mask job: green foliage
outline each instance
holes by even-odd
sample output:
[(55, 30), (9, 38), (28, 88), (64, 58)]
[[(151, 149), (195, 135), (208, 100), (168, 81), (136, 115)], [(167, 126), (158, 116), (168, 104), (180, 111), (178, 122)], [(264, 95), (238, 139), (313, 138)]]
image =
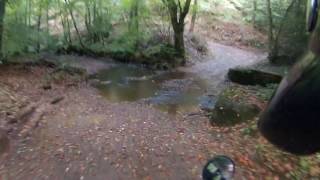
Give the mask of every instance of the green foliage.
[(265, 101), (269, 101), (271, 99), (275, 92), (278, 86), (278, 84), (270, 84), (265, 87), (261, 87), (256, 89), (258, 90), (256, 94), (257, 96), (258, 97), (263, 100)]
[(162, 44), (154, 46), (147, 48), (144, 52), (144, 53), (148, 58), (153, 59), (151, 58), (165, 59), (169, 60), (176, 56), (176, 52), (173, 46), (169, 44)]
[(245, 128), (241, 129), (242, 134), (245, 136), (255, 136), (258, 132), (258, 128), (256, 123), (254, 120), (254, 123), (249, 126)]
[[(112, 54), (121, 59), (133, 57), (125, 61), (129, 61), (139, 58), (155, 59), (150, 57), (160, 56), (161, 59), (168, 59), (169, 56), (175, 56), (178, 54), (172, 52), (172, 47), (167, 46), (172, 42), (174, 36), (169, 10), (165, 0), (122, 0), (118, 1), (108, 0), (10, 0), (7, 4), (5, 22), (3, 49), (5, 56), (11, 56), (16, 54), (35, 53), (42, 51), (62, 49), (73, 49), (79, 52), (82, 47), (83, 52), (88, 51), (102, 55), (108, 54)], [(253, 21), (253, 13), (255, 13), (255, 24), (257, 28), (266, 31), (267, 23), (266, 4), (264, 0), (257, 0), (257, 10), (254, 10), (252, 1), (240, 0), (217, 0), (211, 1), (205, 0), (199, 2), (199, 6), (195, 7), (191, 6), (191, 11), (197, 10), (201, 13), (213, 14), (226, 20), (231, 20), (238, 21), (240, 17), (244, 20), (250, 23)], [(306, 40), (304, 30), (304, 5), (302, 0), (297, 0), (297, 3), (289, 14), (283, 30), (279, 39), (280, 43), (281, 54), (294, 54), (288, 52), (295, 52), (299, 53), (300, 48), (305, 45)], [(272, 16), (274, 20), (274, 31), (277, 32), (283, 22), (285, 12), (289, 5), (294, 0), (287, 0), (281, 1), (272, 1)], [(201, 52), (206, 52), (206, 44), (195, 35), (191, 37), (190, 41), (194, 48)], [(252, 41), (251, 43), (256, 46), (261, 46), (260, 42)], [(181, 0), (181, 7), (185, 6), (185, 0)], [(223, 6), (224, 8), (220, 11), (216, 11)], [(240, 13), (243, 17), (239, 16)]]
[[(306, 30), (306, 1), (300, 0), (293, 0), (271, 1), (272, 17), (269, 17), (267, 11), (267, 4), (265, 0), (256, 0), (257, 4), (257, 10), (253, 9), (253, 5), (252, 1), (245, 1), (242, 3), (247, 12), (247, 16), (245, 18), (248, 22), (252, 22), (258, 28), (264, 31), (268, 32), (269, 23), (269, 19), (272, 18), (272, 26), (273, 42), (268, 42), (271, 43), (274, 49), (269, 53), (276, 53), (275, 56), (287, 56), (293, 59), (301, 55), (307, 47), (307, 39), (308, 41)], [(253, 17), (255, 17), (255, 22), (253, 22)]]
[[(306, 32), (306, 5), (307, 1), (299, 0), (270, 0), (271, 4), (272, 31), (273, 37), (269, 43), (271, 47), (269, 47), (270, 58), (271, 56), (277, 57), (286, 56), (291, 59), (294, 60), (302, 54), (307, 48), (308, 35)], [(203, 14), (204, 17), (209, 15), (219, 20), (235, 23), (251, 25), (262, 32), (268, 35), (270, 31), (269, 27), (270, 19), (268, 12), (267, 0), (217, 0), (211, 1), (205, 0), (200, 2), (200, 10)], [(263, 47), (262, 44), (257, 41), (247, 42), (256, 47)]]
[[(172, 32), (170, 15), (167, 5), (161, 0), (154, 0), (150, 1), (140, 0), (122, 0), (118, 1), (108, 0), (14, 0), (7, 4), (7, 9), (5, 21), (4, 44), (4, 51), (6, 56), (28, 53), (36, 53), (40, 51), (61, 49), (65, 52), (86, 52), (102, 54), (111, 54), (122, 59), (130, 57), (144, 57), (148, 59), (153, 59), (152, 56), (160, 56), (164, 59), (173, 59), (172, 55), (176, 56), (168, 46), (172, 39), (173, 34)], [(194, 38), (194, 42), (200, 51), (204, 51), (205, 47)], [(185, 1), (181, 0), (181, 6), (185, 6)], [(126, 60), (130, 62), (133, 58)], [(156, 40), (159, 36), (161, 40)]]
[(112, 25), (109, 19), (99, 15), (96, 18), (90, 26), (91, 27), (87, 27), (90, 29), (88, 33), (88, 39), (86, 40), (90, 41), (92, 40), (96, 42), (99, 41), (103, 41), (104, 39), (108, 39), (110, 35), (110, 33), (112, 29)]
[(25, 53), (35, 53), (38, 47), (42, 49), (53, 49), (57, 40), (49, 33), (48, 28), (43, 28), (39, 25), (38, 21), (42, 22), (46, 18), (49, 22), (49, 18), (44, 16), (43, 11), (44, 7), (48, 7), (51, 0), (28, 0), (26, 1), (18, 0), (15, 1), (9, 1), (7, 5), (6, 12), (4, 30), (4, 46), (3, 50), (5, 55), (8, 56)]

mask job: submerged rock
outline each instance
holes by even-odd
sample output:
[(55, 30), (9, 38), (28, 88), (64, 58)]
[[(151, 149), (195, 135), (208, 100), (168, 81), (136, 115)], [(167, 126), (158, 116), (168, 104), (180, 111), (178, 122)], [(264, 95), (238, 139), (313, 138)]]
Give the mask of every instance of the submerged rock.
[(277, 74), (266, 72), (261, 71), (252, 69), (238, 68), (233, 68), (235, 69), (230, 69), (228, 73), (228, 78), (233, 82), (243, 85), (257, 85), (266, 86), (269, 84), (278, 84), (281, 82), (282, 78), (282, 76)]
[(208, 96), (204, 96), (200, 97), (199, 101), (200, 99), (200, 101), (199, 105), (201, 109), (201, 110), (208, 111), (213, 111), (215, 107), (216, 101), (216, 97), (215, 97), (211, 95), (206, 95)]
[(225, 126), (232, 125), (254, 119), (262, 110), (265, 104), (265, 102), (258, 97), (257, 97), (255, 93), (257, 91), (251, 89), (247, 87), (239, 86), (230, 86), (221, 93), (218, 98), (214, 109), (210, 113), (210, 120), (213, 125), (220, 125)]
[(111, 81), (100, 81), (99, 83), (102, 85), (109, 85), (113, 82)]

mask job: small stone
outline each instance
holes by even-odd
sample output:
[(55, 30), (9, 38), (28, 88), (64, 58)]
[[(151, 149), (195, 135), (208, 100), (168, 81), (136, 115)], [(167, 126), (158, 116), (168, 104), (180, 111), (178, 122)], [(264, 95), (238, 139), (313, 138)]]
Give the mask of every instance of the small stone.
[(64, 152), (63, 148), (61, 148), (57, 150), (57, 152), (62, 153)]

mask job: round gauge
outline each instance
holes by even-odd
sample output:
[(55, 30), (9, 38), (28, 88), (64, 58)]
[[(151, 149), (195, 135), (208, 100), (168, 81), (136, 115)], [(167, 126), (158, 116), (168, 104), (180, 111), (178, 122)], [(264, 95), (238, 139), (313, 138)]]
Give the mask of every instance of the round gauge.
[(235, 171), (235, 164), (229, 157), (223, 156), (216, 156), (216, 157), (209, 161), (204, 168), (202, 176), (203, 176), (203, 180), (230, 180), (233, 178)]

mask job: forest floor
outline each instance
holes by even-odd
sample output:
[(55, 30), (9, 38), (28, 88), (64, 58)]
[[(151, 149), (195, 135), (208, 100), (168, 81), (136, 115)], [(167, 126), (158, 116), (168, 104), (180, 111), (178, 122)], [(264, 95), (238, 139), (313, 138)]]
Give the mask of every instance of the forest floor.
[[(112, 103), (102, 98), (98, 91), (80, 77), (72, 76), (62, 72), (58, 77), (53, 77), (52, 69), (47, 67), (4, 66), (0, 70), (0, 76), (1, 88), (11, 95), (9, 99), (20, 107), (24, 104), (34, 104), (34, 109), (28, 121), (13, 128), (10, 132), (11, 147), (0, 168), (0, 179), (35, 180), (38, 179), (140, 179), (148, 180), (155, 179), (201, 179), (201, 173), (206, 161), (216, 155), (227, 155), (234, 159), (237, 165), (236, 179), (272, 179), (289, 178), (299, 169), (301, 159), (280, 152), (270, 145), (256, 132), (250, 135), (246, 132), (251, 132), (257, 120), (232, 127), (211, 127), (208, 118), (200, 114), (181, 114), (171, 115), (145, 104), (135, 103)], [(303, 164), (307, 172), (311, 171), (315, 175), (319, 174), (319, 168), (307, 169), (309, 165)], [(52, 87), (45, 87), (49, 81)]]
[[(256, 120), (231, 127), (214, 127), (210, 125), (208, 118), (200, 112), (186, 114), (182, 113), (171, 115), (146, 104), (133, 102), (127, 102), (111, 103), (101, 96), (98, 90), (90, 86), (86, 79), (78, 75), (73, 75), (63, 72), (55, 72), (51, 67), (37, 66), (9, 65), (11, 66), (0, 66), (0, 97), (5, 97), (4, 101), (0, 102), (0, 119), (13, 120), (17, 117), (21, 117), (18, 109), (31, 109), (30, 113), (23, 117), (25, 121), (14, 124), (9, 129), (10, 147), (0, 161), (0, 179), (32, 180), (45, 179), (68, 179), (72, 180), (97, 179), (135, 179), (139, 180), (170, 179), (201, 179), (202, 168), (210, 158), (216, 155), (227, 155), (236, 161), (236, 179), (266, 179), (275, 180), (296, 177), (310, 177), (305, 174), (316, 177), (320, 175), (320, 170), (318, 164), (310, 164), (310, 162), (319, 162), (319, 157), (300, 158), (281, 152), (268, 143), (257, 131), (255, 126)], [(232, 47), (213, 43), (209, 43), (209, 50), (218, 58), (229, 57), (230, 62), (237, 61), (250, 61), (257, 53), (249, 50), (240, 43), (239, 48), (246, 49), (247, 56), (242, 56), (240, 49), (236, 55), (228, 53)], [(89, 72), (93, 73), (103, 67), (107, 67), (96, 62), (87, 64), (84, 60), (84, 66), (89, 67)], [(205, 62), (198, 62), (191, 71), (198, 71), (203, 67), (212, 68)], [(214, 62), (210, 62), (211, 66), (217, 66)], [(207, 76), (211, 72), (203, 71)], [(214, 51), (218, 47), (219, 51)]]
[(249, 24), (245, 24), (241, 21), (237, 22), (227, 22), (222, 20), (216, 19), (210, 16), (202, 16), (198, 18), (198, 23), (195, 29), (194, 34), (198, 34), (202, 37), (206, 37), (206, 41), (212, 41), (217, 42), (224, 45), (235, 47), (246, 50), (252, 52), (262, 52), (266, 51), (268, 42), (267, 37), (265, 33), (261, 32)]

